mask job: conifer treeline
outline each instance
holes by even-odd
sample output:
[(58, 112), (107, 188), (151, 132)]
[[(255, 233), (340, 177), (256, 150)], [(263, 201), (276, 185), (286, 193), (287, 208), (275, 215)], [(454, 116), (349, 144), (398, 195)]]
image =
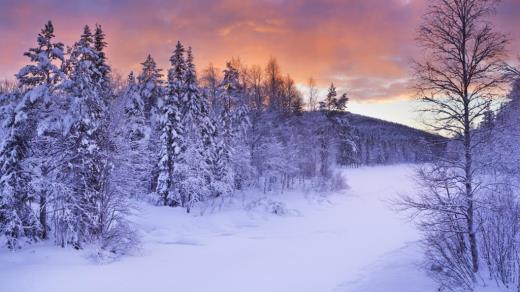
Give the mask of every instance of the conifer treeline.
[(340, 157), (349, 157), (349, 126), (346, 118), (338, 113), (345, 110), (348, 99), (344, 95), (338, 98), (334, 86), (320, 106), (320, 113), (312, 118), (303, 118), (303, 103), (301, 95), (290, 77), (282, 77), (278, 64), (272, 58), (265, 71), (257, 67), (246, 68), (235, 60), (228, 63), (222, 74), (211, 67), (198, 79), (192, 51), (178, 42), (170, 59), (170, 67), (164, 74), (150, 55), (146, 58), (138, 75), (131, 73), (122, 89), (117, 83), (107, 62), (105, 34), (98, 24), (93, 31), (86, 25), (80, 38), (71, 48), (56, 41), (52, 23), (48, 22), (38, 35), (36, 47), (30, 49), (24, 54), (31, 62), (16, 74), (17, 84), (1, 92), (2, 142), (0, 151), (0, 231), (9, 248), (18, 248), (24, 243), (52, 238), (57, 245), (79, 248), (95, 242), (108, 251), (121, 252), (134, 241), (134, 233), (127, 219), (129, 198), (147, 199), (162, 205), (185, 208), (189, 212), (197, 203), (230, 196), (235, 192), (258, 187), (265, 191), (292, 189), (296, 184), (321, 190), (342, 187), (344, 182), (332, 167)]

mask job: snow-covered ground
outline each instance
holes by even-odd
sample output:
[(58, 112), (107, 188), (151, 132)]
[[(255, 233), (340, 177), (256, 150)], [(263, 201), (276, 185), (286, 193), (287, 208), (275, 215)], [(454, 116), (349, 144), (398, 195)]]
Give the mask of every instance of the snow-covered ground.
[(124, 257), (112, 263), (101, 264), (93, 262), (88, 256), (89, 252), (54, 247), (47, 243), (34, 245), (17, 252), (0, 251), (0, 292), (108, 291), (113, 292), (149, 291), (159, 292), (164, 291), (288, 292), (292, 291), (387, 292), (435, 291), (435, 285), (415, 266), (420, 259), (420, 252), (417, 246), (418, 232), (402, 215), (393, 211), (389, 200), (413, 190), (412, 167), (400, 166), (371, 167), (345, 170), (351, 189), (325, 198), (312, 194), (291, 193), (270, 195), (271, 199), (284, 202), (288, 208), (296, 210), (283, 217), (256, 210), (244, 211), (240, 198), (236, 200), (235, 207), (212, 211), (207, 207), (202, 217), (198, 211), (188, 215), (180, 210), (164, 207), (156, 207), (141, 203), (135, 220), (142, 235), (140, 250), (134, 255)]

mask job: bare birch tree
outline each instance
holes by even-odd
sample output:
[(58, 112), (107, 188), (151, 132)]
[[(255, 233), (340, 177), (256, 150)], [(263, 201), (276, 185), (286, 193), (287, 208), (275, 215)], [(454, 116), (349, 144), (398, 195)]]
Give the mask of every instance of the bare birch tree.
[(314, 78), (310, 77), (308, 80), (308, 99), (307, 106), (309, 111), (315, 111), (317, 110), (318, 102), (318, 90), (316, 82)]
[[(426, 246), (427, 254), (442, 258), (430, 259), (442, 276), (440, 281), (449, 282), (450, 286), (467, 284), (470, 288), (479, 269), (479, 260), (475, 211), (478, 206), (477, 196), (482, 186), (478, 179), (479, 167), (474, 160), (475, 149), (483, 142), (483, 138), (475, 134), (474, 130), (499, 93), (506, 80), (502, 72), (505, 50), (508, 40), (503, 34), (496, 32), (488, 19), (495, 11), (498, 0), (431, 0), (429, 4), (418, 32), (417, 40), (424, 53), (424, 59), (415, 63), (416, 87), (424, 108), (422, 110), (429, 118), (425, 123), (436, 131), (452, 138), (448, 152), (435, 163), (422, 170), (418, 178), (423, 191), (417, 198), (404, 198), (404, 207), (415, 210), (420, 219), (419, 223), (430, 243)], [(436, 244), (432, 238), (442, 239), (448, 238), (451, 240), (441, 240), (442, 244)]]

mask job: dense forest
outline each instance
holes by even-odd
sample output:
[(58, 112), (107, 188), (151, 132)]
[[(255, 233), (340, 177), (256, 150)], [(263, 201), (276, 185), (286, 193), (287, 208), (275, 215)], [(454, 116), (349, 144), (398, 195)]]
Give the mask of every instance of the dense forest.
[(222, 71), (211, 66), (197, 73), (192, 49), (178, 42), (169, 60), (171, 67), (166, 70), (161, 69), (149, 54), (142, 63), (142, 71), (129, 74), (125, 81), (112, 72), (105, 53), (107, 43), (101, 26), (85, 27), (78, 41), (69, 48), (55, 39), (53, 23), (48, 22), (38, 35), (36, 45), (25, 53), (29, 63), (16, 74), (16, 82), (5, 82), (1, 88), (2, 145), (0, 149), (0, 230), (9, 248), (18, 248), (27, 243), (51, 238), (59, 247), (69, 245), (79, 249), (90, 243), (98, 243), (102, 248), (116, 253), (123, 251), (135, 241), (135, 235), (126, 217), (130, 209), (129, 199), (147, 200), (155, 204), (183, 208), (188, 212), (199, 203), (231, 196), (236, 192), (253, 188), (268, 192), (304, 187), (319, 191), (328, 191), (345, 187), (345, 181), (336, 166), (427, 161), (428, 155), (422, 139), (431, 140), (435, 136), (412, 129), (347, 113), (348, 99), (346, 94), (338, 94), (334, 85), (330, 85), (326, 96), (318, 99), (316, 94), (310, 96), (308, 105), (288, 74), (284, 77), (276, 60), (272, 58), (265, 67), (244, 65), (237, 59), (230, 60)]

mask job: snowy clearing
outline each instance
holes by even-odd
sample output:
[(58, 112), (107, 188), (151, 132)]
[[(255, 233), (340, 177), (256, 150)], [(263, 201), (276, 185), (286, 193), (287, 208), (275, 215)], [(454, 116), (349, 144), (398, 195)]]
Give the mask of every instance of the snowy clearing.
[(368, 167), (346, 170), (350, 190), (324, 198), (309, 194), (305, 196), (295, 193), (271, 195), (271, 199), (284, 202), (287, 207), (298, 211), (283, 217), (259, 211), (246, 211), (237, 207), (213, 212), (185, 214), (183, 210), (152, 206), (141, 203), (136, 221), (142, 234), (142, 244), (139, 253), (108, 264), (97, 264), (88, 258), (89, 251), (76, 251), (70, 248), (63, 249), (47, 244), (32, 245), (21, 251), (11, 252), (4, 249), (0, 252), (0, 290), (5, 292), (46, 291), (109, 291), (113, 292), (146, 291), (271, 291), (338, 291), (342, 292), (355, 291), (435, 291), (435, 285), (415, 266), (421, 257), (416, 242), (419, 237), (417, 230), (400, 214), (394, 213), (388, 201), (399, 194), (412, 191), (411, 166)]

